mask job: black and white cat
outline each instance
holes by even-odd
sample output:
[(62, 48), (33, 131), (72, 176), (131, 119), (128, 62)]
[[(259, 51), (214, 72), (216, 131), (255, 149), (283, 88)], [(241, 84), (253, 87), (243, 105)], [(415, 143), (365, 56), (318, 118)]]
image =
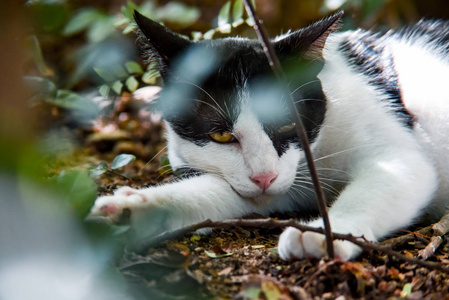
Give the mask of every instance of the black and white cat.
[[(376, 241), (425, 217), (434, 220), (441, 216), (449, 200), (449, 87), (449, 23), (424, 21), (398, 32), (390, 31), (383, 35), (361, 30), (336, 33), (341, 12), (300, 30), (273, 39), (273, 45), (290, 80), (289, 84), (305, 122), (317, 166), (329, 204), (330, 221), (334, 232), (352, 234)], [(140, 38), (150, 61), (156, 62), (169, 92), (158, 101), (167, 125), (168, 155), (173, 169), (196, 170), (194, 175), (171, 183), (139, 190), (123, 186), (112, 195), (98, 198), (91, 211), (91, 216), (102, 216), (112, 222), (118, 222), (125, 208), (131, 210), (131, 223), (142, 231), (151, 231), (151, 220), (163, 212), (166, 216), (162, 225), (154, 221), (159, 230), (172, 229), (207, 219), (217, 220), (240, 217), (252, 213), (267, 215), (274, 212), (298, 211), (313, 215), (317, 208), (301, 145), (295, 134), (293, 121), (282, 96), (271, 81), (268, 62), (258, 41), (241, 38), (230, 38), (192, 42), (177, 35), (166, 28), (136, 13), (135, 18), (143, 34)], [(325, 256), (324, 236), (287, 227), (280, 237), (278, 249), (282, 259)], [(348, 242), (335, 241), (336, 255), (346, 260), (360, 254), (360, 248)], [(199, 61), (181, 60), (187, 53), (201, 57)], [(310, 226), (322, 227), (322, 220), (306, 222)]]

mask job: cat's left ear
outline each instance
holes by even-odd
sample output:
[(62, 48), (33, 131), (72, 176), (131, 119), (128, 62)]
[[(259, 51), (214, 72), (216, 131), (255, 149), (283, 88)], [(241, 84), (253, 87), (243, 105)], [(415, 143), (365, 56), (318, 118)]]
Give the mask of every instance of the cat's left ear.
[(316, 22), (309, 26), (279, 38), (274, 41), (273, 45), (277, 54), (281, 60), (297, 57), (304, 57), (308, 59), (322, 59), (323, 57), (322, 53), (326, 40), (331, 32), (338, 30), (340, 20), (343, 14), (343, 11), (340, 12)]

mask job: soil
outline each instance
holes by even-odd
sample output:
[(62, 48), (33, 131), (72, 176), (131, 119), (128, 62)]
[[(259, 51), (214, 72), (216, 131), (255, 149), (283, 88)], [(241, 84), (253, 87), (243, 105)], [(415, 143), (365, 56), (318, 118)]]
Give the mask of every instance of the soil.
[[(147, 249), (143, 255), (131, 252), (125, 249), (124, 254), (117, 260), (117, 267), (129, 283), (129, 291), (137, 299), (353, 299), (449, 299), (449, 280), (448, 273), (427, 268), (395, 259), (381, 252), (365, 252), (355, 260), (347, 262), (336, 259), (306, 259), (289, 262), (281, 260), (277, 253), (276, 248), (281, 229), (245, 228), (236, 227), (230, 230), (215, 229), (210, 235), (199, 235), (193, 233), (168, 241), (157, 247)], [(165, 154), (163, 152), (153, 159), (156, 154), (164, 147), (164, 141), (161, 134), (162, 126), (158, 120), (144, 125), (147, 131), (141, 131), (135, 123), (125, 136), (110, 138), (107, 134), (92, 140), (92, 132), (85, 133), (84, 163), (94, 167), (101, 161), (111, 162), (115, 155), (122, 153), (133, 153), (138, 157), (135, 161), (119, 170), (121, 175), (106, 173), (96, 178), (99, 189), (99, 195), (109, 194), (119, 186), (128, 185), (139, 188), (172, 180), (176, 177), (165, 167), (160, 166), (161, 159)], [(429, 244), (431, 237), (414, 232), (410, 238), (394, 245), (393, 249), (409, 257), (417, 258), (420, 251)], [(447, 240), (443, 235), (443, 243), (428, 260), (449, 267), (449, 246)], [(410, 234), (402, 231), (399, 235)], [(134, 121), (130, 120), (124, 126)]]

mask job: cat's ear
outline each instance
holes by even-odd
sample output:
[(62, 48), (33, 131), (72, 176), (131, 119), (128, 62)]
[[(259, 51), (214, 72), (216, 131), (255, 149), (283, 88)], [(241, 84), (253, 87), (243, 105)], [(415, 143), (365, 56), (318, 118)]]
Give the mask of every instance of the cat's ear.
[(178, 35), (170, 30), (166, 27), (144, 16), (138, 12), (134, 10), (134, 18), (137, 24), (144, 36), (140, 36), (139, 40), (144, 51), (149, 61), (149, 62), (156, 61), (160, 70), (162, 75), (166, 75), (167, 70), (166, 69), (180, 53), (184, 51), (192, 42)]
[(322, 54), (325, 43), (330, 33), (334, 31), (338, 30), (340, 20), (343, 14), (343, 10), (338, 13), (316, 22), (305, 28), (298, 30), (275, 40), (274, 45), (275, 50), (281, 60), (296, 57), (304, 57), (308, 59), (322, 59)]

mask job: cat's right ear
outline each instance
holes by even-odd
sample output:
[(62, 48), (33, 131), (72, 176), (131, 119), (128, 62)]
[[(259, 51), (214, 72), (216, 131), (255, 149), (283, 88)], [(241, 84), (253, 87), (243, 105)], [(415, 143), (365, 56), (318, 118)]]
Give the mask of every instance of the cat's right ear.
[(134, 10), (134, 18), (141, 32), (139, 41), (146, 57), (149, 63), (156, 62), (160, 72), (163, 77), (166, 77), (168, 73), (168, 69), (173, 62), (174, 59), (189, 46), (192, 42), (178, 35), (170, 30), (166, 27), (144, 16), (138, 12)]
[(277, 54), (281, 60), (303, 57), (312, 60), (322, 60), (322, 54), (326, 41), (330, 34), (338, 29), (340, 21), (343, 15), (343, 10), (337, 13), (314, 23), (307, 27), (280, 37), (275, 40), (273, 45)]

